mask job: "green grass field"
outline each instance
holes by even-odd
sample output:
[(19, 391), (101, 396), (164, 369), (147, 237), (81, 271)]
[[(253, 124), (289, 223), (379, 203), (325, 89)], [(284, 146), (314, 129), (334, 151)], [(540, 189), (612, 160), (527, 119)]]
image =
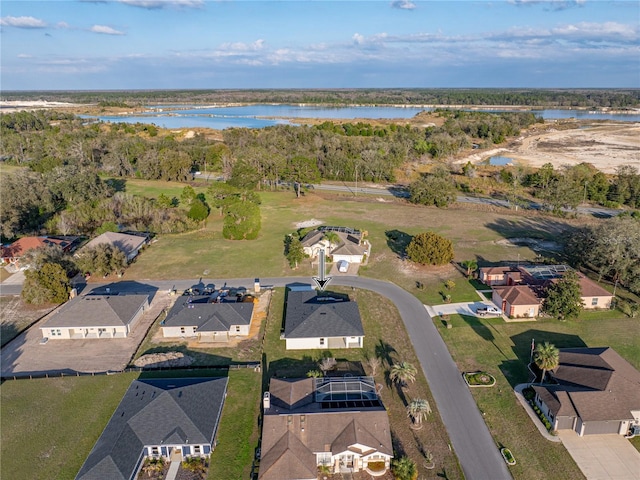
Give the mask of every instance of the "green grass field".
[[(139, 377), (137, 372), (109, 376), (75, 377), (9, 381), (3, 383), (0, 393), (2, 403), (1, 434), (1, 456), (0, 477), (4, 479), (62, 480), (74, 478), (133, 380)], [(259, 411), (261, 375), (251, 369), (230, 370), (228, 392), (218, 433), (219, 446), (213, 454), (213, 463), (220, 464), (210, 470), (209, 479), (225, 478), (230, 480), (248, 478), (254, 449), (257, 445), (259, 432), (256, 419)], [(211, 376), (226, 374), (226, 371), (195, 370), (153, 373), (145, 373), (140, 377)]]
[(500, 319), (483, 319), (451, 315), (452, 328), (446, 330), (439, 319), (434, 320), (460, 370), (467, 371), (485, 370), (497, 379), (496, 387), (490, 388), (471, 389), (472, 393), (496, 442), (500, 445), (510, 448), (517, 460), (517, 465), (509, 468), (516, 480), (543, 479), (557, 478), (557, 472), (563, 472), (563, 478), (584, 478), (563, 445), (546, 441), (538, 432), (516, 399), (512, 390), (513, 386), (528, 380), (527, 364), (529, 360), (532, 338), (537, 343), (547, 341), (559, 347), (602, 346), (611, 346), (634, 366), (640, 369), (640, 350), (636, 347), (640, 333), (640, 325), (637, 320), (624, 317), (619, 312), (605, 313), (601, 316), (593, 313), (586, 314), (579, 320), (559, 321), (547, 319), (530, 322), (506, 323)]

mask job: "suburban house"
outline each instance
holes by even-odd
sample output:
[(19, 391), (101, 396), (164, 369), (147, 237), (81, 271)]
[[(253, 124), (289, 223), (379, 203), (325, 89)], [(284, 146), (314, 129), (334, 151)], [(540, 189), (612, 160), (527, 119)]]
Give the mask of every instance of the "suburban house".
[(134, 380), (76, 476), (76, 480), (132, 480), (136, 478), (146, 457), (163, 457), (168, 460), (181, 459), (193, 456), (207, 457), (214, 448), (217, 429), (225, 398), (228, 380), (227, 376), (214, 378), (174, 378)]
[[(558, 281), (571, 268), (565, 265), (526, 265), (522, 266), (505, 266), (480, 268), (480, 280), (493, 287), (492, 301), (504, 311), (509, 317), (538, 317), (545, 290), (550, 284)], [(580, 272), (576, 272), (580, 281), (582, 303), (585, 309), (610, 308), (613, 295)]]
[(542, 300), (534, 290), (528, 285), (514, 285), (506, 286), (494, 287), (492, 293), (492, 300), (496, 305), (500, 307), (505, 314), (510, 317), (526, 317), (531, 318), (539, 316)]
[(147, 294), (120, 294), (118, 295), (89, 295), (76, 297), (70, 300), (48, 318), (40, 329), (43, 337), (51, 339), (87, 339), (126, 338), (134, 328), (140, 318), (149, 307), (149, 299)]
[(79, 237), (73, 236), (39, 236), (35, 237), (23, 237), (9, 245), (1, 247), (1, 255), (2, 263), (14, 266), (17, 269), (23, 269), (29, 266), (20, 264), (21, 259), (27, 251), (38, 248), (48, 246), (58, 246), (64, 251), (68, 252), (74, 249), (78, 245)]
[(128, 262), (137, 256), (141, 248), (147, 244), (149, 240), (149, 235), (145, 233), (128, 234), (113, 232), (105, 232), (87, 243), (82, 249), (89, 249), (104, 244), (108, 244), (118, 248), (125, 254)]
[(549, 373), (552, 383), (532, 386), (535, 392), (535, 401), (556, 430), (572, 429), (581, 436), (592, 434), (627, 434), (632, 425), (640, 425), (640, 372), (608, 346), (599, 348), (568, 348), (559, 350), (559, 365)]
[(284, 337), (287, 350), (316, 349), (359, 348), (363, 347), (364, 331), (357, 303), (346, 298), (327, 295), (318, 296), (314, 289), (304, 291), (288, 291), (286, 302), (285, 313)]
[(163, 336), (169, 338), (194, 338), (201, 342), (227, 342), (233, 337), (248, 337), (255, 305), (251, 302), (236, 302), (234, 296), (233, 301), (227, 301), (213, 302), (217, 299), (209, 295), (180, 296), (167, 315), (166, 319), (161, 322)]
[(319, 467), (324, 467), (332, 473), (347, 473), (364, 471), (373, 476), (381, 476), (388, 470), (393, 454), (389, 420), (385, 409), (380, 400), (372, 377), (325, 377), (321, 378), (289, 379), (272, 378), (263, 399), (263, 423), (259, 480), (317, 480)]
[[(317, 257), (320, 250), (324, 250), (327, 257), (331, 256), (334, 262), (338, 262), (342, 260), (352, 263), (361, 263), (370, 256), (371, 249), (371, 245), (368, 240), (364, 239), (362, 232), (352, 229), (344, 227), (337, 227), (323, 226), (308, 233), (301, 241), (303, 248), (305, 254), (311, 258)], [(337, 242), (330, 242), (326, 237), (330, 232), (336, 235)]]

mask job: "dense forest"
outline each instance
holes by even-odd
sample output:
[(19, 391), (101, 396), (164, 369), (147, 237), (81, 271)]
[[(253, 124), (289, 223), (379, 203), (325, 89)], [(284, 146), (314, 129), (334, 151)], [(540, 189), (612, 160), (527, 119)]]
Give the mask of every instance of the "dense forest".
[(103, 106), (129, 106), (168, 103), (206, 104), (211, 103), (271, 103), (357, 105), (497, 105), (535, 107), (590, 108), (610, 108), (619, 109), (640, 107), (640, 90), (636, 89), (345, 89), (265, 90), (225, 90), (89, 91), (2, 92), (2, 100), (41, 100), (80, 103), (99, 103)]

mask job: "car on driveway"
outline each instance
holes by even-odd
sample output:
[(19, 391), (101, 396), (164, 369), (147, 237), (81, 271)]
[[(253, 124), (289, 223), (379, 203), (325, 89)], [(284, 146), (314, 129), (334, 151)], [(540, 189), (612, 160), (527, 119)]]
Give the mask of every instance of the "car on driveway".
[(485, 306), (478, 307), (476, 310), (476, 314), (479, 316), (500, 316), (503, 314), (502, 310), (497, 307), (493, 306), (483, 305)]

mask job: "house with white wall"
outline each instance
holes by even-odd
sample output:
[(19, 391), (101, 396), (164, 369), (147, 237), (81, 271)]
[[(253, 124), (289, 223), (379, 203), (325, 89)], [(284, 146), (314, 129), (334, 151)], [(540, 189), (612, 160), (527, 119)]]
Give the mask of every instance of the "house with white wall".
[(209, 378), (185, 378), (139, 379), (133, 381), (77, 475), (75, 480), (131, 480), (137, 478), (145, 458), (184, 459), (190, 457), (208, 457), (215, 447), (217, 430), (226, 394), (228, 377)]
[(164, 338), (173, 338), (192, 339), (202, 342), (227, 342), (233, 337), (245, 337), (249, 335), (255, 305), (251, 302), (230, 302), (212, 303), (212, 297), (208, 295), (192, 296), (180, 296), (167, 315), (166, 319), (160, 323)]
[(48, 318), (40, 329), (43, 336), (52, 340), (63, 339), (100, 339), (127, 338), (149, 306), (149, 294), (126, 294), (122, 293), (117, 295), (87, 295), (73, 298)]
[(343, 296), (319, 295), (313, 290), (305, 291), (288, 291), (286, 301), (284, 335), (287, 350), (361, 348), (363, 347), (364, 332), (358, 306), (356, 302), (351, 301)]
[(393, 452), (388, 415), (379, 397), (373, 377), (325, 377), (321, 378), (289, 379), (271, 378), (269, 391), (264, 393), (263, 406), (262, 452), (258, 480), (317, 480), (319, 467), (324, 467), (334, 474), (360, 472), (375, 476), (382, 476), (389, 470)]
[[(333, 262), (338, 262), (342, 260), (352, 263), (363, 263), (366, 259), (370, 257), (371, 249), (371, 244), (360, 231), (346, 227), (339, 227), (323, 226), (308, 233), (301, 241), (304, 252), (309, 258), (316, 258), (320, 250), (324, 251), (327, 258), (331, 257)], [(335, 234), (336, 242), (330, 242), (326, 235), (330, 232)]]

